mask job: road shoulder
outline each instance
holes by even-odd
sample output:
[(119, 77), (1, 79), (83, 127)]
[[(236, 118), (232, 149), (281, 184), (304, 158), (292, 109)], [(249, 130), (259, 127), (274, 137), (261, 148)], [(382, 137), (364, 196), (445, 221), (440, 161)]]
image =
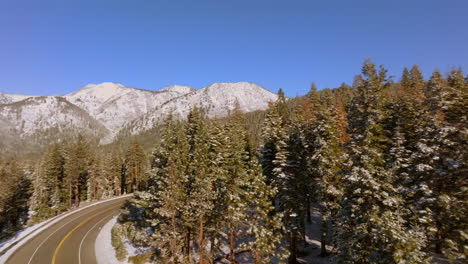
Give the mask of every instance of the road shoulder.
[(117, 260), (114, 247), (112, 246), (111, 239), (111, 233), (112, 227), (116, 224), (117, 220), (117, 215), (107, 222), (100, 231), (96, 239), (95, 244), (96, 260), (98, 264), (131, 264), (126, 261), (121, 261)]

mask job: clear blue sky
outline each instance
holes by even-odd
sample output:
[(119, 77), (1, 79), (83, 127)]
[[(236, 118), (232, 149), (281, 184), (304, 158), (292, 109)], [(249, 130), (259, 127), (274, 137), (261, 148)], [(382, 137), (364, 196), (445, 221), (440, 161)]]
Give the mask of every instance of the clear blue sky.
[(390, 0), (344, 0), (340, 1), (326, 0), (283, 1), (267, 0), (192, 0), (188, 1), (170, 0), (29, 0), (0, 0), (0, 92), (40, 95), (61, 94), (75, 90), (87, 84), (111, 81), (134, 87), (155, 90), (171, 84), (181, 84), (199, 88), (215, 82), (251, 81), (274, 91), (281, 87), (290, 96), (305, 94), (314, 80), (319, 88), (336, 87), (343, 81), (351, 83), (354, 75), (358, 74), (365, 57), (371, 57), (373, 61), (389, 68), (391, 74), (400, 75), (402, 67), (419, 64), (426, 75), (436, 68), (446, 71), (457, 65), (468, 71), (468, 0)]

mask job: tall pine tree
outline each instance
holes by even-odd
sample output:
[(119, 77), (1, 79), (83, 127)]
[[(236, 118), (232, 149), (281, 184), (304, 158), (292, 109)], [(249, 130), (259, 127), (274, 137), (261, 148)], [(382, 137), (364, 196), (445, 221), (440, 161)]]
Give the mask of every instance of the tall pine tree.
[(424, 254), (421, 250), (424, 245), (420, 235), (407, 229), (401, 213), (403, 203), (396, 190), (390, 183), (388, 179), (392, 177), (385, 169), (383, 154), (388, 143), (382, 122), (385, 117), (382, 94), (386, 84), (386, 71), (382, 68), (378, 71), (373, 63), (366, 61), (362, 70), (364, 78), (357, 89), (357, 93), (351, 103), (349, 117), (349, 128), (352, 138), (348, 145), (349, 159), (347, 172), (344, 178), (344, 192), (340, 211), (336, 218), (338, 232), (336, 242), (339, 252), (335, 260), (341, 263), (424, 263)]

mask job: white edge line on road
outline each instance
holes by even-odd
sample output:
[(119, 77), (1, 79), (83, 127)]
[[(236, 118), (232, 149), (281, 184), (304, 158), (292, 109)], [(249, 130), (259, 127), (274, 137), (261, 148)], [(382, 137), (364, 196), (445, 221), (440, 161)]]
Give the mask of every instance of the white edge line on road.
[[(82, 245), (84, 241), (90, 232), (92, 230), (99, 224), (104, 220), (106, 220), (108, 216), (107, 216), (103, 218), (90, 228), (82, 239), (80, 243), (78, 252), (79, 260), (79, 264), (81, 264), (81, 253)], [(114, 217), (112, 213), (111, 215), (113, 217)]]
[(78, 218), (74, 218), (67, 222), (63, 225), (58, 228), (53, 232), (45, 239), (43, 240), (35, 250), (31, 256), (28, 262), (28, 264), (30, 264), (33, 258), (39, 249), (48, 239), (62, 228), (67, 225), (71, 222), (77, 219)]
[[(12, 247), (0, 257), (0, 263), (5, 263), (12, 254), (20, 247), (36, 236), (44, 230), (48, 228), (54, 224), (60, 221), (66, 217), (70, 216), (85, 209), (96, 205), (115, 200), (123, 198), (132, 196), (134, 194), (127, 194), (105, 200), (102, 200), (97, 202), (75, 210), (64, 214), (60, 216), (52, 218), (48, 220), (44, 221), (44, 223), (48, 223), (42, 225), (24, 236), (17, 239), (18, 240), (22, 240)], [(14, 243), (14, 241), (10, 243)]]

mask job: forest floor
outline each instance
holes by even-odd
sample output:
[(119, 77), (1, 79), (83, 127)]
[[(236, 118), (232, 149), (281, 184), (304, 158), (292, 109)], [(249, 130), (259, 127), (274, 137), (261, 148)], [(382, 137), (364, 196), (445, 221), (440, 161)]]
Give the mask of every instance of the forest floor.
[[(325, 257), (320, 257), (321, 247), (320, 239), (321, 237), (321, 216), (319, 212), (316, 208), (311, 208), (311, 223), (307, 223), (306, 228), (306, 246), (299, 251), (303, 255), (297, 260), (301, 263), (306, 264), (326, 264), (331, 263), (331, 256)], [(457, 264), (462, 262), (451, 262), (442, 256), (438, 255), (434, 255), (431, 263), (436, 264), (450, 264), (455, 263)], [(333, 248), (327, 245), (327, 252), (332, 252)]]
[[(301, 257), (298, 258), (298, 262), (306, 264), (321, 264), (330, 263), (330, 257), (320, 257), (321, 247), (320, 239), (321, 237), (321, 227), (322, 223), (320, 214), (317, 209), (311, 208), (311, 223), (306, 223), (306, 244), (304, 248), (299, 251)], [(327, 247), (327, 248), (330, 253), (331, 248)]]
[[(311, 217), (311, 222), (306, 224), (306, 239), (305, 237), (306, 246), (301, 249), (300, 252), (301, 257), (297, 259), (300, 263), (307, 264), (323, 264), (330, 263), (330, 257), (320, 257), (321, 247), (320, 239), (321, 235), (321, 216), (317, 209), (312, 208)], [(99, 264), (131, 264), (131, 262), (125, 261), (118, 261), (115, 256), (116, 252), (110, 241), (112, 227), (117, 223), (116, 218), (113, 218), (102, 228), (96, 240), (95, 248), (96, 252), (100, 252), (102, 254), (97, 254), (97, 259)], [(133, 247), (128, 241), (125, 241), (125, 246), (130, 256), (138, 254), (138, 250)], [(242, 263), (248, 263), (250, 262), (241, 259), (237, 259)], [(333, 249), (328, 247), (327, 247), (329, 252)]]
[[(320, 241), (321, 237), (321, 228), (322, 224), (320, 212), (315, 208), (311, 208), (311, 222), (306, 224), (306, 231), (305, 246), (299, 250), (299, 255), (298, 262), (302, 264), (326, 264), (331, 263), (331, 256), (323, 257), (320, 256), (321, 249), (321, 245)], [(116, 223), (116, 217), (106, 224), (101, 231), (96, 241), (96, 252), (101, 252), (105, 254), (99, 254), (98, 259), (98, 264), (132, 264), (126, 261), (118, 261), (115, 257), (115, 250), (111, 245), (110, 239), (112, 226)], [(125, 245), (130, 255), (135, 255), (138, 251), (126, 241)], [(437, 258), (435, 257), (432, 263), (441, 264), (449, 264), (452, 263), (442, 258)], [(327, 247), (327, 252), (332, 252), (333, 248), (328, 246)], [(238, 260), (242, 263), (248, 263), (250, 261), (244, 262), (240, 259)]]

